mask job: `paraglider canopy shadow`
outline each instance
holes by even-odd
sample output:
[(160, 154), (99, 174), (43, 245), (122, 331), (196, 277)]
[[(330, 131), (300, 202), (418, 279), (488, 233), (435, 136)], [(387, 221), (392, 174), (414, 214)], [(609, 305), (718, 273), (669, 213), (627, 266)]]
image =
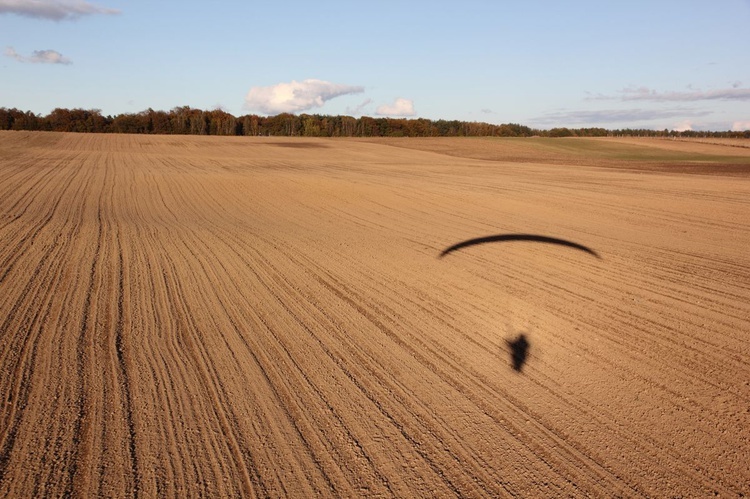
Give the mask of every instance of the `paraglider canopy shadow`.
[[(438, 258), (442, 258), (451, 253), (469, 247), (488, 243), (521, 241), (541, 243), (561, 246), (581, 251), (597, 258), (601, 259), (598, 253), (592, 249), (584, 245), (563, 239), (546, 236), (531, 234), (500, 234), (470, 239), (455, 244), (448, 247), (441, 252)], [(510, 350), (511, 368), (517, 372), (521, 372), (527, 360), (529, 350), (531, 345), (525, 334), (521, 333), (515, 340), (505, 340)]]
[(595, 251), (583, 245), (567, 240), (546, 236), (531, 234), (499, 234), (471, 239), (460, 242), (448, 247), (441, 252), (438, 258), (442, 258), (450, 253), (469, 247), (488, 243), (503, 242), (522, 241), (558, 245), (582, 251), (587, 253), (597, 258), (601, 258)]

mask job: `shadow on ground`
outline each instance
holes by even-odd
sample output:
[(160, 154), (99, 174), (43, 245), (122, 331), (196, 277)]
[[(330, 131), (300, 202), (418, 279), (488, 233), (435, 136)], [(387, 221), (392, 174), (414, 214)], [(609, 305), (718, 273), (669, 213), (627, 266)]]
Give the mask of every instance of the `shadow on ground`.
[(455, 244), (443, 250), (437, 258), (441, 258), (452, 252), (472, 246), (496, 242), (502, 242), (523, 241), (557, 245), (571, 248), (585, 252), (597, 258), (601, 258), (597, 252), (581, 244), (566, 240), (552, 237), (532, 234), (500, 234), (470, 239)]
[[(584, 252), (599, 259), (602, 259), (597, 252), (590, 248), (578, 243), (563, 239), (534, 234), (499, 234), (465, 240), (445, 248), (437, 258), (442, 258), (451, 253), (468, 247), (490, 243), (519, 241), (540, 243), (560, 246), (569, 248)], [(527, 337), (524, 333), (520, 333), (515, 339), (511, 340), (506, 339), (505, 341), (510, 350), (510, 360), (512, 369), (520, 373), (527, 361), (530, 347), (530, 343)]]
[(523, 367), (527, 360), (530, 344), (525, 334), (521, 333), (515, 340), (505, 340), (510, 350), (510, 360), (512, 369), (518, 372), (522, 372)]

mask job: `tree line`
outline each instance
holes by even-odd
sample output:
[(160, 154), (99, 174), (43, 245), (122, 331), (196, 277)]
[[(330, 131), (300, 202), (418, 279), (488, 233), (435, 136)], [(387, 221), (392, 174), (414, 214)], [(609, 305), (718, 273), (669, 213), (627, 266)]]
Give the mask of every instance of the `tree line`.
[(610, 130), (602, 128), (556, 128), (541, 130), (513, 123), (500, 125), (452, 120), (442, 120), (359, 117), (310, 114), (297, 115), (285, 113), (273, 116), (247, 115), (236, 117), (220, 109), (208, 111), (182, 106), (166, 112), (150, 109), (137, 113), (127, 113), (104, 117), (98, 109), (71, 109), (57, 108), (45, 116), (15, 109), (0, 108), (0, 130), (28, 130), (94, 133), (183, 134), (202, 135), (340, 137), (450, 137), (454, 136), (493, 137), (584, 137), (617, 136), (735, 138), (750, 138), (750, 131), (688, 131), (633, 129)]

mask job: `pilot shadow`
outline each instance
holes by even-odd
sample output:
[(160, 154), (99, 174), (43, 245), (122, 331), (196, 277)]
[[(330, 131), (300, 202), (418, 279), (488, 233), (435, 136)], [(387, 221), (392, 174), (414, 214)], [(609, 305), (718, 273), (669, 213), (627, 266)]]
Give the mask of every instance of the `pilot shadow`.
[(515, 340), (505, 340), (510, 350), (511, 364), (512, 369), (518, 372), (522, 372), (523, 367), (527, 361), (529, 352), (530, 344), (525, 334), (521, 333)]

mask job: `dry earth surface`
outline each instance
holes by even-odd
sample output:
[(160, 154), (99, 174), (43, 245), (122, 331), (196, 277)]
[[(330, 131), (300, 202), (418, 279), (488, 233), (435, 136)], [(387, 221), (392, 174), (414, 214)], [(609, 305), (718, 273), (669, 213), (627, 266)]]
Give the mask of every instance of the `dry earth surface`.
[[(423, 496), (750, 496), (750, 149), (721, 144), (629, 139), (328, 139), (102, 135), (2, 132), (0, 146), (0, 496)], [(478, 244), (440, 257), (445, 248), (468, 239), (499, 234), (528, 234), (562, 239), (592, 249), (600, 258), (572, 247), (529, 240)], [(516, 371), (511, 362), (521, 334), (529, 346)]]

